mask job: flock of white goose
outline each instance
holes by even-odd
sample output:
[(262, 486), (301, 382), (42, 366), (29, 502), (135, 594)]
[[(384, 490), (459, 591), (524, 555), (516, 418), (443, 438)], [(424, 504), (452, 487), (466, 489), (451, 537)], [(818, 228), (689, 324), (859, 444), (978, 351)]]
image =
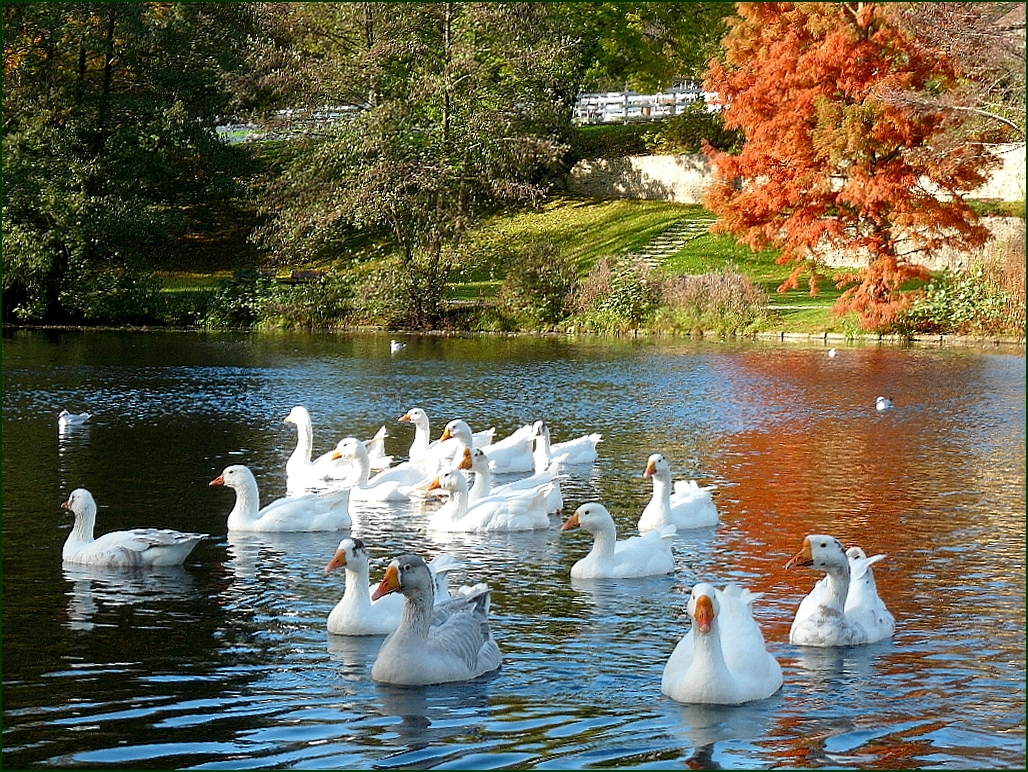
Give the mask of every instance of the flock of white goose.
[[(226, 521), (229, 532), (348, 531), (352, 526), (350, 506), (359, 501), (394, 501), (445, 494), (447, 500), (431, 512), (427, 527), (439, 531), (480, 532), (546, 529), (564, 506), (559, 480), (566, 467), (595, 462), (599, 433), (553, 444), (548, 426), (540, 420), (494, 442), (494, 429), (474, 433), (463, 419), (450, 421), (439, 439), (432, 441), (426, 411), (413, 407), (398, 420), (412, 424), (416, 432), (406, 461), (398, 463), (384, 453), (385, 426), (369, 441), (346, 437), (331, 451), (312, 460), (313, 432), (309, 411), (298, 405), (283, 419), (297, 427), (297, 446), (286, 463), (287, 495), (261, 507), (256, 479), (245, 465), (230, 465), (209, 484), (233, 489), (236, 501)], [(403, 685), (423, 685), (469, 680), (499, 668), (502, 656), (489, 625), (490, 590), (486, 583), (450, 588), (447, 576), (460, 562), (446, 553), (428, 562), (413, 553), (394, 558), (377, 585), (370, 583), (367, 547), (360, 538), (344, 537), (324, 572), (345, 568), (345, 592), (327, 618), (328, 632), (339, 635), (386, 635), (370, 674), (376, 682)], [(705, 582), (694, 585), (687, 608), (693, 624), (668, 657), (660, 690), (676, 701), (687, 703), (738, 704), (771, 696), (782, 686), (782, 667), (768, 650), (751, 606), (761, 595), (732, 584), (720, 590)], [(716, 525), (719, 517), (710, 488), (689, 480), (673, 481), (668, 461), (658, 452), (648, 458), (643, 476), (653, 479), (653, 494), (638, 520), (639, 535), (618, 539), (612, 514), (599, 502), (584, 503), (562, 524), (561, 531), (585, 530), (593, 536), (593, 549), (570, 569), (572, 578), (631, 578), (674, 573), (675, 565), (670, 543), (677, 531)], [(847, 549), (831, 535), (809, 535), (785, 568), (808, 567), (825, 574), (799, 605), (790, 632), (791, 644), (826, 647), (868, 644), (892, 636), (896, 623), (878, 595), (871, 566), (885, 555), (867, 556), (858, 546)], [(75, 523), (62, 549), (65, 563), (115, 567), (180, 565), (206, 535), (145, 527), (93, 536), (97, 505), (88, 490), (78, 487), (61, 506), (75, 515)], [(63, 411), (58, 419), (62, 429), (89, 420)], [(493, 486), (493, 474), (524, 474), (516, 482)]]

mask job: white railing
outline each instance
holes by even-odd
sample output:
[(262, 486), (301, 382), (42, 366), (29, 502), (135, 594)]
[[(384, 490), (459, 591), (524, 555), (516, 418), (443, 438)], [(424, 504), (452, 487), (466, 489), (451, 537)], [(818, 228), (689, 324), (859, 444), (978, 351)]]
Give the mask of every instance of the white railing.
[(647, 121), (655, 120), (679, 114), (688, 106), (698, 101), (707, 101), (707, 96), (698, 82), (690, 82), (678, 87), (656, 94), (643, 94), (628, 90), (612, 92), (582, 93), (578, 97), (572, 118), (576, 123), (583, 124)]

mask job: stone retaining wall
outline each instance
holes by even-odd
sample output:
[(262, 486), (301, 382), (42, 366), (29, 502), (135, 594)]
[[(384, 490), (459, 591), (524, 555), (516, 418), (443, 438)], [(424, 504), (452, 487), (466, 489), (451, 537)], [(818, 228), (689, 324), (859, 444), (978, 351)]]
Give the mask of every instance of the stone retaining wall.
[[(568, 176), (568, 190), (574, 195), (599, 198), (637, 198), (689, 204), (702, 204), (706, 190), (713, 180), (710, 164), (705, 155), (637, 155), (622, 158), (584, 160), (575, 165)], [(997, 145), (995, 152), (1003, 159), (1003, 165), (995, 171), (987, 183), (970, 194), (970, 198), (1006, 201), (1021, 201), (1025, 199), (1026, 183), (1026, 156), (1024, 144), (1011, 145)]]

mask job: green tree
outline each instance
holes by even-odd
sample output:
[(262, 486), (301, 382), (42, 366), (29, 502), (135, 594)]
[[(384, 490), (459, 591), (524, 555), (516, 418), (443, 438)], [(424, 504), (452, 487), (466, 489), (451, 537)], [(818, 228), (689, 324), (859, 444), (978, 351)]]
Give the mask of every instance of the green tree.
[(294, 141), (298, 148), (266, 191), (262, 207), (271, 219), (261, 236), (288, 259), (299, 254), (313, 255), (354, 229), (385, 235), (399, 257), (398, 289), (403, 298), (404, 318), (393, 321), (416, 328), (437, 323), (459, 240), (482, 215), (504, 205), (532, 205), (545, 194), (562, 157), (578, 83), (571, 42), (559, 27), (560, 18), (548, 4), (438, 3), (396, 4), (370, 3), (351, 8), (315, 8), (295, 11), (305, 19), (291, 18), (292, 26), (304, 32), (295, 49), (314, 52), (325, 67), (318, 97), (329, 104), (354, 106), (352, 117), (319, 127), (314, 133)]
[(137, 320), (158, 286), (154, 274), (174, 249), (176, 237), (186, 230), (190, 210), (233, 190), (233, 153), (216, 137), (214, 121), (232, 107), (231, 73), (242, 64), (252, 16), (246, 4), (132, 3), (28, 3), (3, 5), (3, 320)]

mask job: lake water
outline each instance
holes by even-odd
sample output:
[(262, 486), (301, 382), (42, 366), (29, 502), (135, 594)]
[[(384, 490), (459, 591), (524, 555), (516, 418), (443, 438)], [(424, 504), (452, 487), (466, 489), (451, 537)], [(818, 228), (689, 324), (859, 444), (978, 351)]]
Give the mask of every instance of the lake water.
[[(844, 346), (833, 359), (822, 346), (643, 340), (610, 342), (512, 337), (406, 337), (407, 349), (392, 355), (385, 335), (212, 335), (166, 332), (16, 332), (3, 337), (3, 765), (8, 768), (683, 768), (1025, 768), (1025, 362), (1024, 351)], [(311, 410), (318, 454), (347, 434), (367, 438), (385, 423), (388, 451), (403, 457), (414, 432), (396, 419), (414, 405), (429, 412), (433, 437), (455, 416), (503, 435), (539, 417), (548, 420), (555, 441), (601, 431), (600, 460), (563, 481), (567, 514), (588, 499), (607, 503), (623, 535), (632, 532), (652, 486), (642, 475), (648, 455), (662, 451), (676, 476), (718, 485), (721, 525), (676, 536), (676, 575), (635, 581), (571, 582), (569, 567), (590, 548), (589, 535), (550, 530), (528, 534), (447, 536), (427, 531), (423, 505), (355, 505), (355, 533), (368, 542), (375, 582), (399, 552), (453, 553), (464, 562), (459, 581), (487, 581), (493, 588), (493, 630), (506, 659), (500, 672), (475, 682), (418, 689), (384, 688), (369, 679), (380, 640), (329, 636), (325, 618), (342, 593), (344, 575), (322, 573), (342, 535), (227, 536), (232, 492), (207, 486), (227, 464), (246, 463), (256, 474), (263, 502), (285, 494), (284, 464), (297, 435), (282, 419), (296, 403)], [(784, 687), (772, 698), (735, 708), (679, 705), (659, 693), (663, 663), (688, 627), (688, 589), (697, 581), (736, 582), (763, 594), (755, 609), (770, 650), (783, 666)], [(898, 621), (894, 638), (867, 647), (816, 650), (788, 644), (791, 617), (818, 575), (783, 568), (808, 533), (826, 533), (888, 557), (874, 568), (880, 593)], [(76, 486), (91, 489), (99, 505), (97, 533), (142, 525), (210, 532), (181, 569), (132, 573), (63, 568), (60, 551), (72, 520), (59, 506)], [(55, 417), (61, 408), (95, 413), (86, 427), (60, 435)], [(877, 395), (892, 396), (897, 408), (879, 415), (873, 406)]]

